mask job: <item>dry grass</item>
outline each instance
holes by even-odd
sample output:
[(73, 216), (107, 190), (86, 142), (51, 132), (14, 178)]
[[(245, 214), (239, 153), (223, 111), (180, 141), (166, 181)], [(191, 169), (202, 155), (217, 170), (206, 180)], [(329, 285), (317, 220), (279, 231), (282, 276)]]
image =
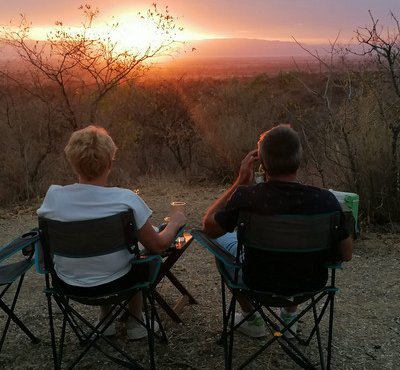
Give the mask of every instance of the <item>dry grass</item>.
[[(398, 301), (400, 286), (398, 267), (400, 260), (400, 237), (396, 234), (381, 234), (364, 232), (362, 238), (357, 242), (354, 257), (338, 275), (339, 292), (336, 306), (333, 369), (397, 369), (400, 362), (399, 346), (400, 324)], [(219, 282), (212, 257), (194, 242), (173, 269), (176, 274), (196, 298), (200, 304), (186, 307), (182, 315), (183, 325), (176, 325), (161, 312), (162, 319), (166, 326), (169, 341), (169, 345), (156, 344), (157, 364), (159, 369), (223, 369), (223, 350), (216, 342), (221, 328)], [(52, 365), (50, 342), (43, 289), (43, 277), (31, 270), (24, 285), (17, 311), (41, 339), (40, 345), (33, 345), (12, 325), (0, 357), (0, 369), (51, 369)], [(190, 186), (177, 182), (143, 179), (132, 188), (139, 188), (141, 195), (154, 211), (153, 219), (156, 224), (167, 214), (170, 200), (185, 200), (188, 204), (188, 227), (198, 227), (204, 210), (220, 193), (223, 189), (213, 186)], [(36, 219), (34, 212), (36, 205), (0, 210), (1, 243), (6, 242), (35, 225)], [(298, 369), (275, 345), (272, 350), (262, 355), (249, 369)], [(146, 341), (130, 342), (126, 340), (123, 323), (119, 323), (117, 340), (133, 355), (146, 364)], [(91, 351), (79, 368), (113, 369), (117, 367), (100, 355)], [(259, 340), (249, 340), (238, 335), (236, 345), (245, 353), (259, 343)], [(171, 304), (178, 296), (169, 283), (161, 283), (160, 291)], [(69, 357), (76, 348), (76, 342), (68, 340)], [(307, 321), (303, 319), (302, 328), (307, 327)], [(5, 317), (0, 315), (2, 323)]]

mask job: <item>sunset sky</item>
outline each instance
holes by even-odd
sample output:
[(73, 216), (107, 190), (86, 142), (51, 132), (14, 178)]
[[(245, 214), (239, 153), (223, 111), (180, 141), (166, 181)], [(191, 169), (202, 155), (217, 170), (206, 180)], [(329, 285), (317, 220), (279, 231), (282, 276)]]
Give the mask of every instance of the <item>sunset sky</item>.
[[(172, 15), (180, 17), (179, 24), (185, 28), (185, 37), (190, 39), (213, 38), (257, 38), (269, 40), (291, 40), (292, 35), (303, 42), (316, 43), (325, 43), (329, 40), (333, 40), (340, 30), (342, 41), (348, 41), (357, 27), (369, 24), (368, 9), (385, 24), (389, 23), (389, 12), (392, 11), (400, 17), (400, 0), (192, 0), (170, 0), (157, 2), (160, 8), (168, 5)], [(52, 25), (55, 20), (61, 20), (66, 24), (73, 26), (79, 25), (80, 13), (77, 9), (85, 1), (79, 0), (58, 1), (52, 0), (1, 0), (0, 24), (5, 25), (11, 20), (16, 22), (20, 13), (24, 13), (32, 22), (33, 27), (44, 27)], [(88, 3), (100, 9), (102, 19), (108, 19), (112, 16), (119, 20), (123, 15), (125, 20), (129, 18), (130, 14), (136, 15), (139, 10), (145, 10), (151, 5), (151, 1), (133, 0), (97, 0)]]

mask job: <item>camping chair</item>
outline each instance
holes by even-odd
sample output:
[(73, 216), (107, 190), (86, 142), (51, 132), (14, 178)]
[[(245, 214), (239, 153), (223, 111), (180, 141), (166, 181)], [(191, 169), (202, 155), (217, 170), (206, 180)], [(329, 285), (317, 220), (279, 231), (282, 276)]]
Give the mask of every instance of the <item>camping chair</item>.
[[(0, 353), (3, 346), (11, 321), (12, 321), (28, 336), (33, 343), (39, 343), (39, 340), (16, 315), (14, 311), (16, 306), (22, 284), (24, 280), (25, 273), (30, 269), (33, 264), (34, 246), (39, 237), (37, 232), (29, 232), (17, 238), (11, 242), (1, 247), (0, 252), (0, 309), (7, 316), (0, 341)], [(17, 285), (10, 305), (7, 305), (4, 298), (6, 293), (14, 283)], [(17, 255), (20, 251), (21, 254)]]
[[(316, 369), (314, 362), (305, 355), (302, 346), (308, 346), (316, 336), (321, 369), (330, 369), (333, 332), (334, 299), (337, 289), (335, 285), (335, 270), (341, 266), (337, 264), (328, 265), (329, 261), (335, 257), (335, 246), (333, 242), (340, 223), (340, 212), (304, 216), (300, 215), (261, 215), (244, 212), (240, 214), (237, 231), (238, 235), (238, 245), (236, 258), (224, 250), (220, 245), (197, 229), (191, 232), (195, 240), (215, 255), (221, 278), (223, 325), (221, 340), (224, 346), (225, 362), (225, 369), (232, 369), (233, 346), (235, 330), (257, 311), (263, 319), (267, 328), (271, 334), (262, 346), (236, 368), (244, 368), (273, 343), (277, 342), (290, 358), (304, 369)], [(247, 298), (254, 308), (239, 324), (234, 322), (236, 303), (238, 293)], [(313, 314), (313, 325), (304, 340), (291, 330), (292, 326), (307, 313)], [(306, 275), (314, 269), (320, 269), (327, 279), (327, 284), (317, 284), (304, 291), (301, 280), (310, 278)], [(297, 318), (286, 325), (280, 318), (274, 307), (287, 307), (296, 304), (302, 304), (302, 308), (298, 307)], [(326, 350), (323, 346), (320, 326), (323, 316), (328, 316), (328, 324)], [(230, 290), (233, 296), (228, 304), (225, 290), (226, 285)], [(286, 274), (293, 277), (286, 281), (279, 281)], [(257, 275), (260, 271), (265, 275), (260, 279)], [(276, 275), (267, 275), (274, 270)], [(328, 280), (328, 268), (331, 272)]]
[[(155, 309), (153, 296), (150, 287), (156, 278), (160, 267), (161, 260), (160, 256), (140, 256), (138, 247), (137, 230), (132, 211), (127, 211), (115, 215), (99, 219), (73, 222), (63, 222), (39, 218), (39, 230), (45, 268), (46, 287), (45, 291), (48, 301), (49, 321), (54, 363), (54, 368), (61, 368), (63, 356), (66, 332), (68, 327), (72, 330), (83, 347), (81, 352), (72, 362), (68, 368), (73, 368), (85, 355), (91, 347), (94, 347), (115, 363), (126, 368), (139, 369), (143, 368), (140, 364), (108, 337), (103, 334), (115, 319), (122, 314), (130, 315), (127, 305), (132, 297), (141, 291), (143, 295), (145, 322), (140, 322), (147, 330), (150, 367), (155, 369), (154, 350), (154, 318), (158, 321), (161, 331), (161, 339), (167, 341), (165, 333)], [(127, 248), (133, 253), (132, 264), (137, 266), (142, 263), (148, 265), (149, 275), (147, 281), (132, 282), (132, 286), (128, 289), (116, 291), (112, 294), (92, 297), (69, 295), (58, 282), (58, 278), (55, 271), (52, 257), (56, 255), (76, 258), (78, 264), (80, 258), (104, 255), (120, 250)], [(112, 307), (107, 316), (94, 325), (81, 313), (78, 305), (70, 302), (76, 302), (83, 305), (93, 306), (108, 305)], [(57, 347), (52, 304), (53, 298), (63, 315), (59, 342)], [(104, 345), (110, 346), (121, 355), (116, 357), (105, 351)], [(147, 307), (150, 302), (150, 313)]]

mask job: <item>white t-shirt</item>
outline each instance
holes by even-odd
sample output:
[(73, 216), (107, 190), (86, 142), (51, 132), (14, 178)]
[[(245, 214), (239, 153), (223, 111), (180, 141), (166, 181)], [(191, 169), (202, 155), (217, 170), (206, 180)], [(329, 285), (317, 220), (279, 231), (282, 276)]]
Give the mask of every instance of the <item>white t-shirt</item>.
[[(151, 215), (152, 211), (139, 196), (130, 190), (114, 187), (105, 187), (78, 183), (65, 186), (53, 185), (49, 188), (42, 205), (37, 211), (38, 216), (65, 222), (86, 220), (107, 217), (127, 210), (132, 209), (138, 230), (144, 225)], [(76, 259), (62, 256), (54, 256), (55, 271), (60, 278), (68, 284), (76, 286), (96, 286), (110, 282), (123, 276), (129, 271), (131, 266), (130, 261), (132, 256), (127, 249), (102, 256), (80, 258), (78, 265)]]

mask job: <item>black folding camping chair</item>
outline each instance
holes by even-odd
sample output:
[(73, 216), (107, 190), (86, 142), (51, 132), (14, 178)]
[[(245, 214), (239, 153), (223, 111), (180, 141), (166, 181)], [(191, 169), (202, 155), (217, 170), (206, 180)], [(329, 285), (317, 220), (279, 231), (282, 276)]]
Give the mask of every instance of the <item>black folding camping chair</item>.
[[(121, 314), (131, 315), (127, 307), (130, 300), (135, 294), (142, 292), (144, 304), (145, 322), (140, 323), (146, 328), (148, 336), (149, 364), (151, 368), (155, 368), (154, 349), (154, 320), (158, 322), (162, 333), (160, 339), (167, 341), (165, 333), (155, 308), (151, 285), (155, 280), (159, 271), (161, 260), (160, 256), (139, 256), (137, 232), (134, 216), (130, 210), (105, 218), (73, 222), (63, 222), (39, 218), (39, 228), (46, 274), (46, 287), (45, 291), (48, 301), (49, 321), (54, 363), (54, 368), (61, 368), (65, 349), (65, 339), (68, 327), (75, 334), (82, 346), (81, 352), (70, 362), (68, 369), (76, 366), (91, 348), (95, 348), (118, 365), (133, 369), (140, 369), (144, 367), (115, 342), (104, 334), (107, 329)], [(92, 297), (69, 294), (58, 282), (58, 278), (53, 265), (53, 255), (64, 256), (76, 259), (77, 264), (80, 258), (94, 256), (102, 256), (127, 248), (132, 250), (132, 262), (133, 266), (146, 265), (148, 270), (148, 277), (143, 281), (132, 282), (132, 286), (128, 289), (115, 291), (111, 294)], [(82, 312), (81, 305), (92, 306), (108, 305), (112, 305), (108, 315), (95, 325)], [(53, 299), (63, 314), (59, 339), (56, 340), (55, 322), (52, 304)], [(114, 353), (110, 353), (105, 348), (112, 347)], [(120, 354), (116, 358), (115, 353)]]
[[(239, 217), (237, 232), (238, 236), (237, 256), (233, 256), (226, 251), (214, 240), (209, 238), (199, 230), (190, 231), (196, 241), (209, 250), (216, 258), (218, 268), (221, 275), (221, 284), (223, 323), (221, 339), (224, 346), (225, 360), (225, 368), (230, 370), (233, 366), (234, 338), (236, 330), (257, 311), (261, 316), (269, 333), (261, 347), (234, 368), (244, 368), (274, 343), (278, 343), (287, 355), (304, 369), (317, 369), (315, 360), (304, 354), (303, 347), (315, 342), (318, 348), (320, 369), (331, 369), (334, 313), (334, 300), (337, 289), (335, 282), (335, 272), (339, 264), (328, 264), (336, 253), (335, 246), (336, 234), (339, 228), (340, 212), (312, 215), (262, 215), (242, 212)], [(235, 322), (235, 311), (238, 294), (246, 298), (254, 308), (241, 322)], [(295, 319), (285, 324), (274, 308), (291, 306), (302, 304)], [(300, 319), (304, 320), (307, 314), (312, 317), (313, 324), (304, 339), (292, 330), (294, 324)], [(319, 282), (313, 283), (312, 278), (316, 271), (326, 275), (326, 284)], [(326, 342), (322, 341), (321, 322), (327, 316)], [(233, 293), (229, 301), (226, 292), (226, 286)], [(306, 280), (309, 287), (305, 291), (302, 287)], [(331, 275), (328, 280), (328, 269)]]
[[(4, 313), (6, 318), (0, 341), (0, 353), (5, 341), (11, 322), (15, 323), (30, 339), (34, 343), (38, 343), (39, 340), (16, 314), (15, 310), (26, 272), (32, 267), (35, 248), (35, 244), (39, 238), (38, 232), (33, 231), (24, 234), (7, 244), (1, 247), (0, 252), (0, 310)], [(11, 303), (7, 305), (5, 297), (10, 294), (12, 295)], [(16, 286), (14, 293), (10, 288)]]

